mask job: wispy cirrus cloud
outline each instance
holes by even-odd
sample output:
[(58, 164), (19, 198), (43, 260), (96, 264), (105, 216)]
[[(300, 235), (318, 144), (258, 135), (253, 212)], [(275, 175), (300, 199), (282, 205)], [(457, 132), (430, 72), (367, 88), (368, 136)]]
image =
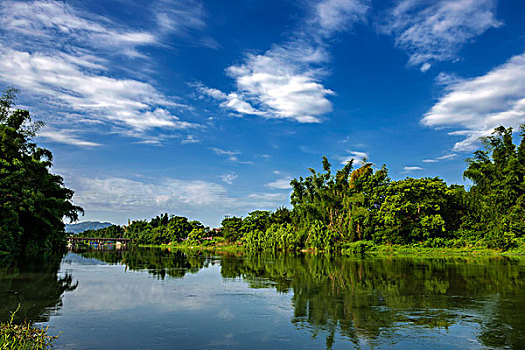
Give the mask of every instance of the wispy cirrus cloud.
[(379, 32), (394, 35), (395, 45), (408, 53), (409, 57), (408, 65), (419, 66), (423, 72), (429, 70), (433, 62), (453, 60), (457, 58), (457, 54), (464, 44), (491, 28), (497, 28), (503, 24), (495, 17), (496, 0), (402, 0), (389, 10), (385, 16), (386, 20), (379, 24)]
[(233, 65), (226, 69), (226, 74), (235, 81), (236, 90), (229, 93), (201, 86), (199, 91), (221, 102), (220, 107), (242, 114), (256, 115), (268, 118), (292, 120), (301, 123), (318, 123), (322, 121), (322, 116), (332, 111), (332, 105), (328, 97), (335, 93), (323, 85), (322, 80), (327, 74), (326, 64), (329, 60), (327, 40), (336, 32), (350, 29), (353, 24), (364, 21), (369, 5), (368, 0), (322, 0), (311, 6), (309, 17), (296, 32), (292, 33), (289, 40), (282, 44), (274, 45), (268, 50), (261, 54), (250, 53), (245, 56), (242, 63)]
[(218, 155), (225, 156), (226, 156), (228, 160), (235, 163), (244, 164), (253, 164), (253, 162), (249, 161), (242, 161), (237, 157), (242, 153), (238, 151), (235, 151), (225, 150), (218, 148), (214, 147), (210, 147), (210, 151), (211, 150)]
[(187, 144), (200, 143), (200, 140), (198, 139), (193, 135), (188, 135), (183, 139), (181, 140), (181, 144)]
[(274, 171), (274, 174), (280, 176), (280, 178), (266, 184), (265, 186), (274, 189), (286, 190), (291, 189), (291, 187), (290, 183), (293, 178), (287, 174), (284, 173), (280, 171)]
[(50, 128), (46, 128), (38, 133), (38, 137), (54, 142), (66, 144), (83, 147), (95, 147), (102, 145), (99, 143), (88, 141), (82, 139), (77, 136), (78, 132), (77, 130), (58, 130)]
[(127, 126), (138, 132), (153, 128), (162, 128), (185, 129), (197, 127), (198, 125), (182, 121), (165, 108), (178, 107), (176, 103), (171, 102), (150, 84), (131, 79), (118, 79), (90, 73), (85, 71), (75, 64), (47, 54), (26, 52), (4, 47), (0, 43), (0, 80), (14, 85), (20, 88), (46, 97), (58, 107), (65, 107), (71, 111), (86, 113), (86, 118), (100, 120), (120, 126)]
[(441, 160), (453, 159), (457, 157), (457, 154), (455, 153), (448, 153), (450, 154), (445, 154), (445, 155), (430, 159), (423, 159), (422, 162), (427, 163), (436, 163), (440, 161)]
[[(20, 88), (25, 93), (33, 95), (32, 108), (40, 115), (54, 115), (53, 119), (47, 121), (55, 130), (55, 136), (59, 128), (79, 124), (88, 125), (141, 138), (154, 129), (186, 130), (200, 127), (200, 125), (182, 120), (173, 112), (184, 110), (185, 106), (175, 102), (154, 87), (151, 82), (146, 82), (116, 74), (113, 67), (122, 65), (112, 65), (113, 57), (120, 56), (131, 60), (146, 58), (139, 48), (160, 44), (162, 39), (161, 31), (156, 27), (149, 30), (135, 30), (102, 16), (80, 10), (64, 2), (43, 0), (45, 1), (4, 1), (0, 6), (0, 34), (4, 40), (0, 44), (0, 82)], [(199, 13), (192, 13), (196, 21), (186, 21), (185, 28), (201, 28)], [(55, 142), (76, 143), (63, 137), (54, 137)], [(76, 145), (88, 145), (84, 143), (77, 140)], [(41, 104), (36, 96), (45, 102)], [(173, 14), (172, 21), (178, 18)]]
[(43, 0), (45, 1), (4, 1), (0, 7), (1, 18), (0, 23), (7, 36), (14, 39), (18, 34), (25, 39), (23, 43), (11, 43), (21, 47), (25, 47), (29, 45), (42, 51), (53, 51), (57, 49), (71, 53), (77, 50), (86, 51), (87, 48), (102, 50), (106, 52), (125, 54), (132, 56), (141, 56), (136, 47), (153, 44), (158, 40), (153, 33), (146, 31), (137, 31), (131, 30), (106, 18), (87, 13), (83, 13), (64, 2)]
[(346, 164), (350, 161), (354, 161), (353, 165), (362, 165), (369, 159), (369, 155), (367, 152), (359, 151), (348, 150), (347, 153), (349, 154), (335, 158), (339, 160), (342, 165)]
[(445, 88), (445, 93), (431, 109), (422, 118), (421, 123), (426, 126), (440, 128), (460, 128), (448, 134), (456, 136), (463, 136), (464, 140), (457, 142), (452, 150), (456, 152), (470, 151), (476, 148), (476, 144), (479, 137), (490, 135), (494, 128), (501, 125), (515, 128), (525, 121), (525, 53), (513, 57), (507, 62), (484, 75), (469, 79), (460, 79)]
[(423, 168), (422, 167), (414, 166), (405, 166), (403, 169), (403, 173), (411, 173), (411, 172), (423, 170)]

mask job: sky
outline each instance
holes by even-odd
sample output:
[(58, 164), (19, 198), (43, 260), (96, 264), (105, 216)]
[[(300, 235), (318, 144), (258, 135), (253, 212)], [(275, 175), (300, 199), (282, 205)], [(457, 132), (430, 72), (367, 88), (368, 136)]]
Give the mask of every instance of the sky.
[(33, 119), (46, 122), (35, 141), (54, 152), (52, 172), (62, 176), (67, 187), (75, 190), (74, 203), (86, 209), (81, 221), (94, 220), (125, 224), (130, 219), (147, 219), (164, 212), (196, 219), (215, 228), (226, 215), (245, 216), (254, 209), (270, 210), (289, 205), (290, 179), (309, 175), (308, 168), (321, 169), (321, 158), (326, 155), (336, 170), (352, 158), (357, 166), (364, 158), (379, 168), (385, 163), (392, 179), (439, 176), (449, 183), (467, 184), (462, 177), (467, 158), (480, 146), (479, 139), (500, 125), (517, 129), (525, 120), (525, 2), (520, 0), (298, 0), (217, 0), (9, 1), (0, 1), (0, 88), (14, 87), (20, 90), (16, 106), (29, 110)]

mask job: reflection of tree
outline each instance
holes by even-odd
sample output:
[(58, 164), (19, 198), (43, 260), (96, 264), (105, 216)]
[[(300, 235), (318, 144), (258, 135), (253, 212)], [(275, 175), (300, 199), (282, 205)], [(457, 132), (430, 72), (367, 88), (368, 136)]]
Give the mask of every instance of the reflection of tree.
[(58, 273), (62, 256), (60, 255), (50, 255), (31, 258), (23, 258), (16, 261), (5, 262), (4, 266), (0, 268), (0, 298), (2, 302), (0, 306), (0, 322), (8, 321), (11, 312), (17, 309), (20, 303), (20, 308), (16, 314), (15, 321), (20, 322), (25, 320), (35, 322), (43, 322), (48, 320), (50, 314), (55, 310), (59, 309), (62, 305), (61, 297), (64, 292), (73, 290), (77, 287), (77, 283), (73, 283), (72, 275), (68, 274), (59, 277)]
[[(514, 344), (525, 335), (525, 322), (511, 308), (510, 301), (504, 302), (508, 296), (515, 300), (525, 301), (523, 290), (525, 283), (516, 260), (504, 257), (488, 259), (410, 259), (406, 258), (353, 260), (339, 257), (277, 255), (276, 257), (250, 256), (243, 258), (223, 258), (221, 274), (227, 278), (243, 277), (254, 287), (273, 287), (280, 292), (293, 291), (294, 314), (292, 321), (296, 326), (309, 328), (315, 337), (320, 330), (327, 331), (326, 347), (332, 347), (335, 331), (338, 327), (343, 335), (358, 345), (358, 339), (363, 337), (372, 341), (392, 327), (401, 325), (434, 328), (447, 328), (459, 320), (458, 311), (467, 309), (483, 315), (487, 312), (482, 305), (472, 300), (486, 299), (497, 294), (501, 300), (496, 306), (501, 309), (487, 315), (487, 321), (481, 321), (487, 330), (479, 339), (487, 345), (496, 346)], [(498, 330), (506, 330), (501, 334), (497, 337)]]
[[(242, 278), (253, 288), (273, 288), (281, 293), (293, 292), (292, 300), (294, 311), (291, 321), (296, 327), (309, 329), (314, 337), (326, 333), (326, 346), (331, 349), (337, 332), (358, 346), (362, 338), (373, 344), (378, 337), (393, 337), (392, 329), (416, 327), (446, 329), (465, 317), (465, 309), (471, 321), (479, 322), (482, 330), (479, 340), (484, 344), (491, 347), (516, 346), (525, 340), (525, 320), (516, 310), (516, 305), (525, 305), (525, 282), (522, 261), (504, 257), (490, 258), (435, 258), (353, 259), (320, 255), (289, 255), (283, 254), (269, 255), (221, 253), (221, 275), (226, 279)], [(121, 263), (133, 270), (145, 270), (161, 279), (167, 276), (181, 278), (188, 272), (193, 273), (216, 262), (217, 258), (204, 253), (135, 248), (131, 251), (89, 252), (82, 255), (113, 263)]]
[(180, 278), (184, 277), (186, 273), (195, 273), (212, 263), (212, 260), (203, 254), (197, 253), (187, 255), (179, 251), (175, 251), (171, 252), (167, 249), (153, 249), (137, 247), (133, 247), (129, 250), (123, 251), (116, 250), (98, 251), (86, 251), (78, 253), (87, 258), (94, 258), (110, 264), (123, 264), (128, 269), (135, 271), (142, 270), (146, 270), (151, 274), (163, 280), (166, 275), (175, 278)]

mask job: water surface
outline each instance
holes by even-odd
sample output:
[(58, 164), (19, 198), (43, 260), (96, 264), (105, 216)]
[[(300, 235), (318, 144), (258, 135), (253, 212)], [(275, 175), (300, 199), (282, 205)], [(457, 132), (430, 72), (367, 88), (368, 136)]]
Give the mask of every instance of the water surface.
[(346, 348), (452, 349), (525, 348), (525, 260), (507, 257), (487, 258), (351, 258), (304, 255), (244, 255), (172, 252), (159, 249), (134, 249), (130, 251), (109, 251), (69, 253), (63, 257), (49, 257), (34, 261), (24, 261), (0, 269), (0, 318), (5, 321), (10, 311), (21, 305), (16, 317), (34, 321), (43, 326), (48, 325), (51, 334), (62, 332), (56, 344), (58, 349), (193, 349), (268, 348), (291, 349)]

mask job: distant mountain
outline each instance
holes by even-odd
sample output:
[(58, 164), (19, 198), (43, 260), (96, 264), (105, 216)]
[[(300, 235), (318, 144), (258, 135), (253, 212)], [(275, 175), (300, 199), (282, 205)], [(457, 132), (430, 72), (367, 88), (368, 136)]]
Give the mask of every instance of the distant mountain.
[(85, 222), (81, 222), (73, 224), (66, 224), (65, 227), (65, 231), (69, 233), (79, 233), (92, 229), (99, 229), (107, 227), (113, 225), (113, 224), (109, 222), (87, 221)]

